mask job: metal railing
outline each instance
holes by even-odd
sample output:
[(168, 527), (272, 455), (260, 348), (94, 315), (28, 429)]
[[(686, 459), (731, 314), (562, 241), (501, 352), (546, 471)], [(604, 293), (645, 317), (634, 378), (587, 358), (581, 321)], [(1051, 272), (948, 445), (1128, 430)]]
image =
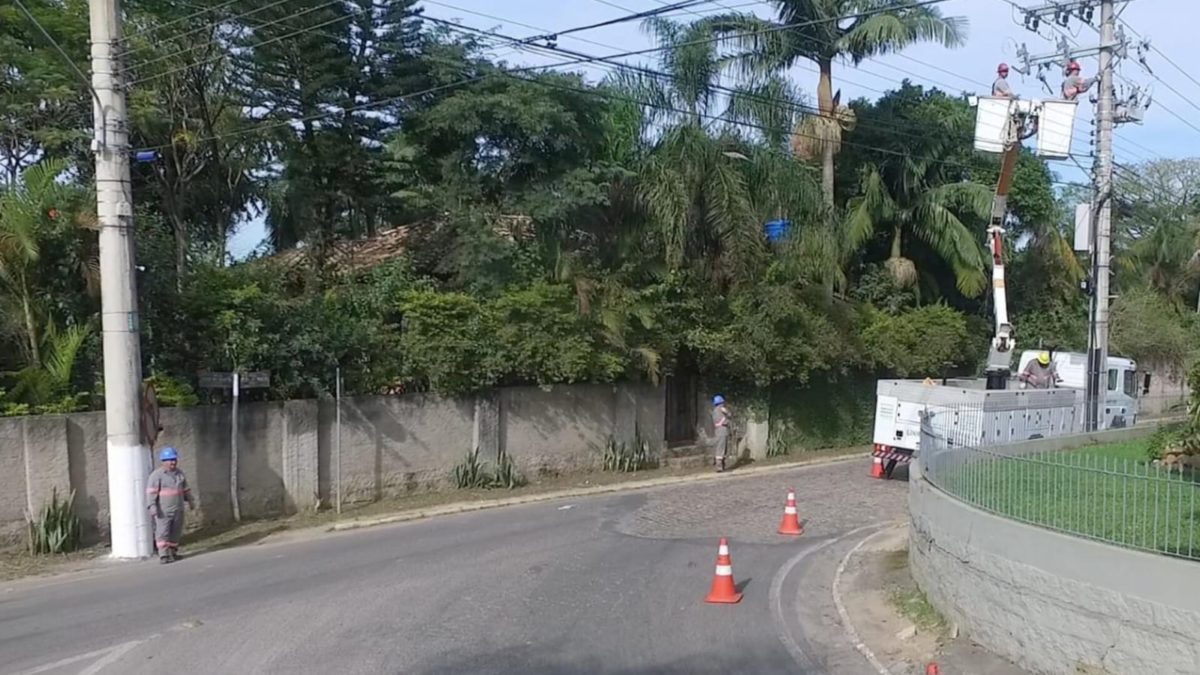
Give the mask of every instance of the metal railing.
[(981, 447), (934, 431), (947, 425), (935, 423), (937, 415), (964, 414), (964, 410), (931, 412), (922, 423), (921, 470), (924, 478), (959, 500), (996, 515), (1048, 529), (1129, 548), (1200, 561), (1200, 455), (1168, 457), (1166, 461), (1156, 461), (1149, 455), (1150, 437), (1059, 451), (1022, 451), (1020, 446)]

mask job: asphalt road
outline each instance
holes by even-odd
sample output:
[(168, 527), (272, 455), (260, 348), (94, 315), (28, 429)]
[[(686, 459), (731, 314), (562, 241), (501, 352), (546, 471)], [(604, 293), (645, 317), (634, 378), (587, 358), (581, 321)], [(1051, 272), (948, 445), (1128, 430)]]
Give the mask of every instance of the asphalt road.
[[(0, 586), (0, 673), (347, 673), (785, 673), (874, 674), (841, 634), (829, 587), (838, 559), (865, 536), (904, 516), (905, 483), (869, 480), (867, 463), (861, 460), (737, 479), (736, 472), (716, 481), (630, 493), (513, 507), (198, 555), (172, 565), (144, 563), (114, 565), (92, 574)], [(730, 538), (735, 579), (746, 595), (739, 605), (705, 605), (720, 535)], [(775, 535), (788, 486), (795, 486), (807, 532), (797, 539)]]

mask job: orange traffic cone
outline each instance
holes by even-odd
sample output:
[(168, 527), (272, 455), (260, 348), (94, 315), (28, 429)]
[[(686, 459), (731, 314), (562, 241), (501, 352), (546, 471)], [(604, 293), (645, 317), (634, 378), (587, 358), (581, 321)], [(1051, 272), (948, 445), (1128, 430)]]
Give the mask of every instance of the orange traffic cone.
[(737, 591), (733, 580), (731, 559), (726, 538), (720, 538), (715, 574), (710, 592), (704, 601), (708, 603), (731, 604), (738, 603), (744, 595)]
[(883, 463), (881, 457), (874, 457), (873, 467), (870, 476), (879, 479), (885, 478)]
[(939, 675), (940, 671), (938, 665), (935, 663), (929, 663), (926, 669), (926, 675)]
[(803, 528), (798, 517), (794, 490), (789, 490), (783, 517), (778, 530), (778, 534), (791, 535), (799, 535), (803, 534)]

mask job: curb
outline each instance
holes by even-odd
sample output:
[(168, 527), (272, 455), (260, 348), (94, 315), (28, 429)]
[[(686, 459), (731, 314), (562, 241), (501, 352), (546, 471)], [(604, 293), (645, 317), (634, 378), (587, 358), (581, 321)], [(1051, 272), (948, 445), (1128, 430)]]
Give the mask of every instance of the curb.
[(338, 532), (412, 521), (441, 516), (576, 497), (581, 497), (693, 483), (738, 479), (792, 469), (799, 469), (847, 462), (870, 457), (870, 452), (748, 468), (728, 473), (712, 473), (667, 477), (599, 486), (570, 489), (524, 496), (454, 504), (366, 519), (337, 523), (325, 529), (326, 532)]
[(843, 576), (850, 562), (866, 544), (877, 537), (908, 525), (902, 521), (897, 523), (892, 523), (864, 538), (843, 557), (835, 572), (832, 584), (832, 595), (836, 610), (840, 618), (843, 630), (848, 640), (861, 655), (866, 659), (879, 675), (893, 675), (888, 667), (881, 662), (874, 653), (862, 640), (845, 606), (840, 587)]

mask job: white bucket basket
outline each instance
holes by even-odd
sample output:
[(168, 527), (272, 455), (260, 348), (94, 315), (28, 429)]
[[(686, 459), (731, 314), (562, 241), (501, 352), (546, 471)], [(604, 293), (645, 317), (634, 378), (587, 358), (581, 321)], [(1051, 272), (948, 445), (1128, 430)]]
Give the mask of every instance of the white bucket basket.
[(1065, 159), (1070, 156), (1075, 120), (1078, 109), (1077, 101), (1055, 100), (1046, 100), (1041, 102), (1041, 109), (1037, 139), (1037, 154), (1044, 158)]
[(1029, 114), (1033, 112), (1034, 103), (1030, 101), (998, 97), (979, 97), (975, 100), (976, 114), (974, 148), (980, 151), (994, 153), (1003, 153), (1007, 138), (1008, 126), (1012, 113), (1018, 112)]

